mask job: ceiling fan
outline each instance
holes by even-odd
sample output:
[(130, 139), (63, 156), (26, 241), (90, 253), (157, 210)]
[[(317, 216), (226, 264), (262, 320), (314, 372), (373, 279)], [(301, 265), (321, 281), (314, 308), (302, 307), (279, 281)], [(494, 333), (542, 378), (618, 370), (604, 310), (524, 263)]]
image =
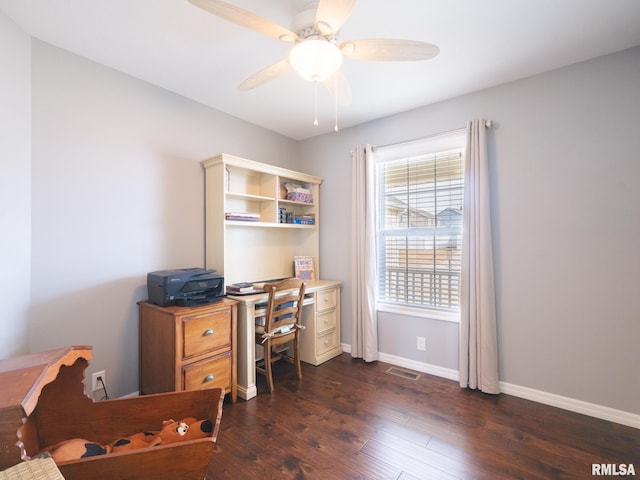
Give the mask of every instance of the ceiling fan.
[(241, 90), (251, 90), (293, 69), (306, 80), (321, 84), (329, 79), (334, 81), (324, 83), (335, 97), (338, 104), (350, 104), (350, 90), (347, 82), (339, 69), (344, 58), (377, 61), (413, 61), (434, 58), (439, 52), (439, 47), (422, 41), (376, 38), (344, 41), (338, 44), (340, 30), (352, 11), (357, 0), (321, 0), (309, 4), (293, 19), (291, 29), (288, 29), (248, 11), (221, 0), (188, 0), (193, 4), (217, 16), (268, 36), (293, 45), (289, 53), (288, 57), (253, 74), (237, 87)]

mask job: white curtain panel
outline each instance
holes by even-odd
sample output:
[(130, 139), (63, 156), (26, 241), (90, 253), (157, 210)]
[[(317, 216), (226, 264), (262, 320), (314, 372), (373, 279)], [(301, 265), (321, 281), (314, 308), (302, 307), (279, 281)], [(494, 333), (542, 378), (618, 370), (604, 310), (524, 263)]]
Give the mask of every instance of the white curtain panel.
[(353, 180), (352, 199), (352, 234), (351, 238), (352, 306), (351, 355), (355, 358), (361, 358), (368, 362), (378, 360), (378, 345), (377, 322), (375, 303), (376, 269), (376, 253), (374, 180), (375, 168), (372, 149), (370, 145), (358, 145), (352, 152), (352, 176)]
[(500, 393), (498, 368), (497, 334), (491, 227), (489, 177), (487, 146), (487, 125), (491, 125), (484, 119), (475, 119), (467, 123), (467, 140), (465, 164), (465, 184), (464, 189), (461, 306), (459, 364), (460, 385), (464, 388), (478, 389), (486, 393), (495, 394)]

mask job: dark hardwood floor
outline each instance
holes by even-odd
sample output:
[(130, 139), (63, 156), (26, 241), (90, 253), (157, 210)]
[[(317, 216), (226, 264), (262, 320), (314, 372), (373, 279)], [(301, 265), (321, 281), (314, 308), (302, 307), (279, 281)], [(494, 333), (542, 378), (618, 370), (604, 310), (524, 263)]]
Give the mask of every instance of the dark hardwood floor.
[(303, 380), (297, 382), (292, 365), (281, 362), (275, 366), (275, 392), (269, 395), (263, 376), (258, 377), (258, 396), (247, 402), (239, 399), (236, 404), (225, 401), (218, 441), (208, 472), (208, 479), (444, 479), (583, 479), (592, 478), (592, 464), (634, 464), (636, 476), (640, 476), (640, 430), (593, 418), (506, 395), (493, 396), (461, 389), (456, 382), (423, 374), (415, 381), (387, 373), (391, 365), (378, 362), (368, 364), (344, 354), (318, 367), (303, 364)]

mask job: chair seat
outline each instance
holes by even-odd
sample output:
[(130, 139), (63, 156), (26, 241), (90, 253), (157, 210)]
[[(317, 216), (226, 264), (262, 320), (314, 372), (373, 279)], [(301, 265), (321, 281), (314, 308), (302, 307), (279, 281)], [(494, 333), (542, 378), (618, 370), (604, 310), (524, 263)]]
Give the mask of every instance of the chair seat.
[[(275, 335), (280, 334), (285, 334), (290, 332), (295, 326), (295, 324), (286, 324), (276, 328), (271, 332)], [(256, 325), (255, 327), (255, 331), (256, 335), (258, 335), (262, 336), (265, 332), (265, 328), (264, 326)]]

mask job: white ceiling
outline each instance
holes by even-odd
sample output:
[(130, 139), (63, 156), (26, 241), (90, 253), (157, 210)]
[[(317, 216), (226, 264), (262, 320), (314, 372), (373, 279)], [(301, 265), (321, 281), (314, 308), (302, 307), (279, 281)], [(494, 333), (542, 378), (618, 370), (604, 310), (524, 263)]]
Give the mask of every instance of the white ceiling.
[[(418, 62), (370, 62), (345, 59), (342, 69), (352, 88), (352, 104), (339, 108), (339, 125), (343, 128), (634, 46), (640, 45), (640, 0), (359, 0), (342, 30), (341, 40), (378, 37), (410, 39), (436, 44), (442, 52), (435, 59)], [(225, 21), (183, 0), (0, 0), (0, 9), (32, 36), (49, 43), (294, 139), (302, 139), (332, 131), (334, 123), (333, 100), (322, 88), (318, 92), (320, 126), (313, 127), (313, 85), (302, 80), (293, 71), (251, 91), (238, 91), (236, 86), (253, 73), (285, 57), (290, 47), (286, 44)], [(291, 18), (310, 0), (227, 0), (290, 29)]]

